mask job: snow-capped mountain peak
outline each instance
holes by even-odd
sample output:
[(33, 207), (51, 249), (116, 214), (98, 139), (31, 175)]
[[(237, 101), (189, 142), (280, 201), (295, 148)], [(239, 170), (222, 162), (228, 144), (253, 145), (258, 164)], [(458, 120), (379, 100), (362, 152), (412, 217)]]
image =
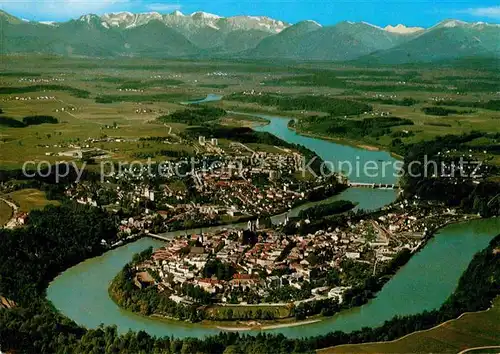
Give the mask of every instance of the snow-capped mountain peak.
[(38, 23), (50, 26), (55, 26), (57, 23), (53, 21), (41, 21)]
[(173, 16), (180, 17), (185, 17), (185, 16), (181, 11), (177, 10), (176, 10), (169, 15)]
[(425, 29), (421, 27), (407, 27), (403, 24), (399, 24), (395, 26), (389, 25), (384, 28), (385, 31), (394, 33), (403, 34), (411, 34), (419, 32), (426, 30)]
[(112, 27), (130, 28), (146, 24), (153, 20), (161, 20), (163, 19), (162, 15), (157, 12), (153, 12), (145, 13), (135, 14), (128, 12), (121, 12), (117, 13), (112, 13), (104, 14), (101, 18), (102, 23), (103, 21), (103, 26), (107, 28)]
[(197, 18), (207, 19), (211, 19), (216, 20), (221, 18), (220, 16), (213, 14), (199, 11), (191, 14), (190, 17)]
[(494, 27), (500, 27), (500, 24), (492, 24), (484, 22), (477, 22), (472, 24), (472, 27), (477, 28)]
[(134, 14), (130, 12), (113, 12), (108, 14), (111, 15), (119, 17), (130, 17), (134, 16)]

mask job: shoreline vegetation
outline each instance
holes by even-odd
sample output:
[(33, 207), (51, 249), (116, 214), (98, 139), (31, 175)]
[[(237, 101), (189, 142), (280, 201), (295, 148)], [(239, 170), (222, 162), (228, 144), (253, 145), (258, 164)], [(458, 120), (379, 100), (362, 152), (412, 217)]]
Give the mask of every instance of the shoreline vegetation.
[(373, 143), (368, 144), (362, 140), (356, 140), (337, 137), (333, 137), (304, 131), (300, 129), (295, 126), (289, 124), (288, 128), (294, 131), (298, 134), (303, 136), (308, 137), (324, 140), (348, 146), (366, 150), (371, 151), (383, 151), (397, 157), (401, 160), (404, 158), (392, 152), (388, 149), (382, 145), (378, 146), (371, 144)]
[[(384, 341), (368, 342), (360, 344), (346, 344), (320, 349), (316, 353), (323, 354), (338, 353), (353, 352), (357, 350), (365, 352), (371, 352), (370, 347), (373, 346), (373, 351), (382, 352), (384, 349), (389, 350), (394, 349), (387, 347), (388, 345), (397, 344), (413, 337), (418, 337), (427, 333), (431, 334), (432, 332), (447, 326), (453, 327), (449, 330), (457, 333), (457, 329), (453, 328), (458, 325), (461, 320), (466, 318), (483, 314), (487, 314), (494, 311), (498, 311), (496, 307), (500, 307), (500, 296), (498, 296), (492, 301), (491, 306), (484, 310), (463, 313), (457, 317), (441, 323), (433, 327), (413, 332), (396, 339), (388, 341)], [(462, 353), (474, 350), (476, 348), (470, 348), (459, 352)], [(386, 347), (385, 348), (377, 347), (378, 345)], [(418, 341), (423, 339), (417, 338)]]
[[(327, 136), (309, 132), (302, 130), (291, 124), (294, 120), (304, 118), (304, 116), (299, 114), (293, 114), (289, 112), (284, 115), (283, 112), (274, 112), (262, 110), (263, 111), (248, 109), (247, 111), (241, 110), (240, 112), (234, 111), (227, 111), (229, 113), (243, 117), (253, 117), (261, 118), (259, 115), (270, 115), (279, 118), (289, 120), (288, 128), (298, 134), (303, 136), (332, 142), (369, 151), (383, 151), (388, 153), (392, 156), (399, 160), (404, 160), (403, 156), (391, 151), (389, 147), (381, 145), (376, 145), (371, 142), (367, 142), (363, 140), (349, 139), (338, 137)], [(254, 121), (248, 121), (251, 123), (251, 127), (255, 127), (269, 125), (269, 120), (265, 118), (262, 118), (267, 122)]]
[[(268, 115), (279, 118), (290, 120), (288, 127), (290, 130), (294, 131), (298, 134), (303, 136), (332, 142), (369, 151), (383, 151), (388, 153), (395, 158), (399, 160), (404, 160), (403, 156), (391, 151), (389, 147), (381, 145), (376, 145), (371, 142), (367, 142), (363, 140), (348, 139), (344, 138), (328, 136), (309, 132), (299, 129), (291, 123), (296, 119), (304, 118), (304, 116), (300, 114), (293, 114), (289, 112), (284, 115), (283, 112), (276, 112), (261, 110), (262, 111), (250, 109), (246, 110), (239, 108), (240, 112), (234, 111), (228, 111), (228, 113), (242, 117), (252, 117), (262, 118), (258, 115)], [(270, 120), (263, 118), (267, 122), (257, 121), (249, 121), (251, 128), (256, 127), (269, 125)]]
[[(402, 124), (414, 125), (411, 121), (395, 117), (375, 118), (366, 118), (362, 121), (356, 120), (351, 120), (343, 118), (336, 118), (328, 123), (329, 117), (305, 117), (295, 120), (291, 120), (288, 124), (288, 128), (303, 136), (330, 141), (337, 143), (370, 151), (385, 151), (401, 161), (405, 158), (396, 152), (391, 147), (380, 144), (375, 145), (373, 141), (366, 140), (362, 129), (371, 134), (376, 135), (387, 133), (391, 127), (398, 126)], [(380, 132), (372, 131), (370, 127), (363, 127), (364, 123), (369, 123), (377, 125), (377, 118), (380, 122), (381, 127), (372, 129), (380, 129)], [(305, 128), (308, 127), (318, 130), (321, 125), (322, 131), (329, 131), (334, 136), (328, 136), (319, 132), (313, 132)], [(357, 135), (355, 129), (359, 129), (360, 131), (357, 137), (346, 136), (346, 134)], [(324, 130), (324, 123), (328, 125)], [(317, 123), (312, 123), (313, 120), (317, 120)]]

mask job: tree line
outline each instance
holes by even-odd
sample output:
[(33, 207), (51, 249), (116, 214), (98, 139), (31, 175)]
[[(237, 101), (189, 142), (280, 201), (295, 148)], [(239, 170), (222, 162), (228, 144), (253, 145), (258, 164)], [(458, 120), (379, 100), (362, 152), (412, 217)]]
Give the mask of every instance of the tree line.
[(478, 108), (497, 111), (500, 111), (500, 100), (478, 101), (464, 101), (448, 100), (446, 101), (439, 101), (435, 102), (435, 105), (440, 106), (452, 106), (463, 107)]
[(193, 104), (192, 108), (174, 112), (168, 115), (161, 116), (157, 118), (158, 121), (164, 123), (180, 123), (190, 125), (200, 125), (212, 121), (216, 120), (226, 115), (226, 111), (222, 109), (214, 107), (194, 105)]
[(73, 87), (62, 85), (44, 84), (35, 85), (18, 87), (0, 87), (0, 94), (19, 94), (35, 92), (52, 91), (64, 91), (69, 93), (75, 97), (80, 98), (86, 98), (90, 97), (90, 92), (86, 90), (78, 89)]
[(300, 219), (304, 219), (315, 220), (320, 219), (326, 216), (342, 213), (350, 210), (355, 207), (355, 204), (350, 201), (341, 200), (330, 203), (324, 204), (319, 204), (304, 210), (300, 211), (298, 216)]
[(56, 124), (60, 122), (54, 117), (43, 115), (36, 115), (34, 116), (26, 116), (20, 121), (16, 119), (8, 117), (0, 117), (0, 126), (4, 126), (14, 128), (22, 128), (27, 127), (32, 125), (49, 124)]
[(426, 115), (443, 116), (447, 116), (451, 114), (467, 114), (474, 113), (474, 111), (472, 110), (461, 110), (461, 111), (454, 109), (447, 108), (439, 106), (434, 106), (430, 107), (423, 107), (422, 110)]
[(238, 93), (227, 96), (227, 100), (233, 100), (242, 102), (255, 103), (266, 106), (274, 106), (283, 111), (302, 110), (326, 112), (333, 116), (347, 116), (358, 115), (372, 110), (371, 106), (364, 103), (351, 100), (335, 98), (324, 96), (315, 96), (309, 95), (297, 96), (281, 95), (268, 93), (248, 95), (246, 94)]
[(360, 120), (330, 117), (325, 117), (315, 116), (302, 119), (296, 123), (296, 127), (302, 130), (323, 135), (327, 134), (342, 138), (357, 139), (361, 139), (364, 137), (379, 137), (384, 135), (391, 134), (391, 128), (398, 126), (410, 126), (415, 124), (411, 120), (397, 117), (383, 117), (367, 118)]
[(405, 106), (409, 107), (419, 103), (419, 101), (409, 97), (405, 97), (405, 98), (398, 100), (399, 99), (387, 98), (369, 98), (364, 100), (368, 102), (373, 102), (390, 105)]

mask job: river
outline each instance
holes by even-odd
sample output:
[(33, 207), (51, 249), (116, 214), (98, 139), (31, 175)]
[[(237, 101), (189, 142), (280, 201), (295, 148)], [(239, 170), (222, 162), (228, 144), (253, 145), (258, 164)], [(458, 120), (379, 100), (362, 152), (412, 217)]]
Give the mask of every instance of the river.
[[(377, 297), (364, 306), (342, 312), (330, 318), (313, 324), (269, 330), (274, 333), (282, 333), (291, 337), (299, 337), (323, 334), (335, 330), (351, 331), (368, 326), (377, 326), (397, 315), (413, 314), (439, 307), (454, 290), (460, 276), (467, 267), (475, 253), (485, 248), (491, 239), (500, 232), (500, 217), (451, 225), (443, 229), (386, 284)], [(116, 325), (120, 332), (144, 330), (153, 335), (181, 337), (192, 336), (197, 337), (218, 333), (218, 329), (195, 324), (147, 318), (119, 308), (110, 298), (107, 291), (111, 280), (135, 254), (150, 246), (159, 247), (164, 243), (148, 238), (144, 238), (81, 263), (65, 271), (52, 282), (47, 291), (47, 297), (60, 312), (84, 327), (94, 328), (100, 325)], [(388, 153), (379, 151), (368, 151), (308, 137), (301, 136), (287, 127), (289, 119), (259, 115), (270, 120), (270, 124), (255, 129), (269, 132), (291, 143), (303, 145), (314, 151), (326, 161), (395, 161)], [(346, 199), (358, 203), (358, 208), (370, 210), (379, 208), (394, 201), (397, 193), (393, 190), (356, 189), (352, 188), (329, 200)], [(396, 183), (392, 172), (387, 175), (375, 178), (366, 175), (350, 176), (351, 180), (363, 182)], [(293, 215), (306, 206), (302, 206), (289, 213)], [(275, 223), (281, 221), (282, 215), (274, 218)]]

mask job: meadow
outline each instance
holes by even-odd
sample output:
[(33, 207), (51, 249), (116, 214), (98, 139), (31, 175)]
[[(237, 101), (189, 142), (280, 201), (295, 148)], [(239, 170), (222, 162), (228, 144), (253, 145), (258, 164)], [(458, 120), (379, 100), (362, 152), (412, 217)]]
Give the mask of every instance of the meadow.
[[(27, 160), (56, 162), (73, 158), (58, 154), (73, 150), (74, 146), (100, 149), (113, 160), (133, 159), (144, 152), (148, 155), (163, 150), (193, 153), (194, 144), (177, 138), (186, 128), (185, 124), (161, 122), (156, 118), (184, 109), (180, 102), (216, 94), (224, 96), (223, 100), (209, 105), (233, 111), (262, 112), (299, 118), (296, 129), (305, 134), (331, 138), (343, 138), (324, 132), (330, 121), (342, 119), (358, 121), (389, 116), (411, 121), (408, 125), (393, 125), (381, 133), (350, 136), (345, 140), (353, 144), (388, 149), (396, 138), (408, 143), (431, 139), (439, 135), (468, 133), (473, 130), (500, 132), (500, 112), (496, 103), (500, 98), (500, 75), (490, 66), (431, 67), (427, 66), (391, 67), (356, 67), (343, 64), (285, 62), (287, 63), (169, 60), (105, 59), (72, 58), (33, 56), (4, 56), (2, 60), (3, 72), (0, 77), (0, 145), (0, 167), (5, 168), (18, 168)], [(12, 128), (2, 124), (8, 118), (21, 122), (25, 116), (53, 116), (58, 123)], [(226, 125), (247, 126), (265, 123), (261, 120), (228, 114), (219, 122)], [(143, 137), (163, 137), (172, 141), (169, 145), (159, 141), (139, 142)], [(323, 117), (322, 125), (308, 124), (312, 116)], [(500, 157), (496, 154), (488, 154), (488, 158), (499, 164)], [(445, 116), (433, 115), (434, 112), (446, 112)]]
[(8, 194), (11, 200), (15, 202), (19, 207), (19, 211), (28, 213), (33, 210), (39, 210), (43, 209), (46, 205), (57, 205), (61, 204), (57, 201), (48, 200), (45, 193), (39, 190), (35, 189), (23, 189)]
[(12, 215), (12, 210), (10, 206), (6, 203), (4, 201), (0, 200), (0, 227), (6, 224), (10, 219)]

